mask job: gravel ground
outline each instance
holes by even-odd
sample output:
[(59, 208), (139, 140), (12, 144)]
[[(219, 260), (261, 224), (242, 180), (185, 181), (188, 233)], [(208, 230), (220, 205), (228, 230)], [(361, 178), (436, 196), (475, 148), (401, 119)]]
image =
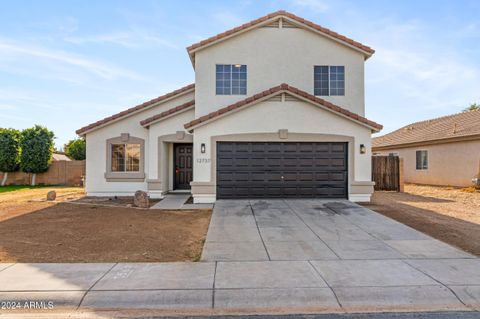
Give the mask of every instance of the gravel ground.
[[(106, 206), (103, 202), (89, 199), (82, 201), (85, 192), (81, 188), (48, 187), (0, 193), (0, 262), (156, 262), (179, 261), (196, 261), (200, 258), (211, 215), (211, 210), (158, 211), (124, 207), (127, 202), (122, 199), (113, 202), (117, 207)], [(44, 200), (49, 189), (57, 191), (57, 202), (48, 202)], [(107, 198), (106, 202), (112, 204)]]
[(372, 198), (372, 202), (364, 205), (369, 208), (408, 225), (433, 237), (458, 247), (476, 255), (480, 257), (480, 192), (473, 193), (464, 191), (458, 188), (406, 184), (404, 193), (388, 192), (375, 192)]

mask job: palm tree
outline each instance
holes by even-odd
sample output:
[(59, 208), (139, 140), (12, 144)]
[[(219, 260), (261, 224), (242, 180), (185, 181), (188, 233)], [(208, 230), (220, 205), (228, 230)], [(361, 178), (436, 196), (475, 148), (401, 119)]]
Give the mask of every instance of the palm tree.
[(480, 110), (480, 104), (474, 103), (471, 104), (471, 105), (463, 110), (463, 112), (467, 112), (472, 111)]

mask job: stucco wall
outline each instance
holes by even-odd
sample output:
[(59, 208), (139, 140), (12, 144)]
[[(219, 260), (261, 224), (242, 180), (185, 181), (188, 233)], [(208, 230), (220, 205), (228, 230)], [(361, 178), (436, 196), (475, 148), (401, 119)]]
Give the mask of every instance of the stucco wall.
[[(437, 185), (464, 186), (470, 186), (472, 178), (479, 172), (480, 160), (480, 141), (469, 141), (465, 142), (459, 142), (433, 145), (381, 151), (375, 153), (387, 155), (390, 153), (398, 153), (400, 157), (404, 159), (404, 172), (405, 182), (410, 183)], [(428, 150), (428, 170), (416, 170), (416, 150)]]
[[(156, 168), (150, 168), (150, 138), (148, 129), (141, 126), (139, 122), (149, 117), (182, 104), (194, 98), (194, 92), (189, 92), (160, 104), (142, 112), (138, 113), (86, 134), (87, 150), (86, 177), (86, 188), (87, 194), (94, 195), (103, 195), (120, 194), (131, 195), (137, 190), (147, 190), (147, 185), (146, 180), (152, 178), (156, 178)], [(106, 169), (106, 139), (120, 136), (123, 133), (129, 133), (131, 136), (140, 138), (145, 140), (145, 182), (107, 182), (104, 176)], [(179, 126), (183, 125), (182, 122)]]
[[(298, 141), (298, 137), (302, 134), (325, 134), (324, 140), (319, 136), (318, 141), (354, 141), (349, 150), (349, 170), (351, 174), (350, 183), (357, 181), (371, 181), (371, 134), (370, 129), (327, 111), (318, 108), (318, 107), (302, 101), (296, 101), (274, 102), (264, 101), (219, 119), (206, 125), (195, 129), (194, 140), (194, 182), (207, 182), (214, 183), (212, 172), (216, 170), (214, 154), (212, 152), (212, 137), (233, 134), (262, 134), (269, 133), (277, 137), (279, 129), (288, 129), (290, 138), (279, 141)], [(367, 154), (359, 154), (360, 144), (364, 144), (367, 149)], [(199, 147), (203, 142), (206, 146), (206, 153), (202, 154)], [(309, 141), (315, 141), (315, 136), (313, 140), (309, 137)], [(295, 133), (300, 135), (294, 137)]]
[[(345, 96), (322, 97), (331, 102), (364, 116), (364, 55), (336, 42), (307, 30), (296, 28), (258, 28), (199, 51), (195, 55), (196, 87), (196, 117), (200, 116), (282, 83), (286, 83), (310, 93), (314, 94), (314, 65), (345, 65)], [(215, 64), (247, 64), (247, 94), (224, 96), (215, 94)]]

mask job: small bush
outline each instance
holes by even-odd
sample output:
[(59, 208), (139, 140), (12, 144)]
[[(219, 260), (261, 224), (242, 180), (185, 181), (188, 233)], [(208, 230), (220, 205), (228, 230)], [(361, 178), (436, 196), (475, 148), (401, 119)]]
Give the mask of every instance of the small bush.
[(21, 144), (20, 167), (23, 172), (30, 173), (41, 173), (47, 171), (51, 162), (54, 149), (54, 133), (50, 131), (46, 128), (38, 125), (34, 127), (23, 130), (21, 134)]
[(75, 160), (85, 160), (86, 156), (86, 143), (85, 139), (81, 138), (77, 139), (71, 140), (66, 144), (64, 145), (64, 149), (67, 156)]
[(0, 128), (0, 172), (5, 172), (5, 173), (17, 171), (19, 167), (20, 157), (20, 132), (14, 129), (10, 129)]

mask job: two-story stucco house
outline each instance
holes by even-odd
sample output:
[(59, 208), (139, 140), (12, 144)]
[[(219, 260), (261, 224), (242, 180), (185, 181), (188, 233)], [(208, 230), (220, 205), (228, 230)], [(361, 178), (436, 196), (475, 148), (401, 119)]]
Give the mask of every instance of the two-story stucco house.
[(195, 83), (149, 101), (79, 129), (76, 133), (87, 138), (86, 192), (94, 196), (131, 195), (137, 190), (145, 190), (153, 197), (161, 197), (167, 192), (178, 190), (191, 191), (195, 203), (211, 203), (217, 199), (240, 198), (310, 197), (321, 198), (347, 198), (354, 201), (368, 201), (373, 190), (371, 178), (371, 134), (380, 130), (382, 126), (365, 118), (364, 87), (364, 63), (375, 52), (371, 48), (309, 21), (284, 11), (278, 11), (202, 41), (187, 48), (195, 73)]

